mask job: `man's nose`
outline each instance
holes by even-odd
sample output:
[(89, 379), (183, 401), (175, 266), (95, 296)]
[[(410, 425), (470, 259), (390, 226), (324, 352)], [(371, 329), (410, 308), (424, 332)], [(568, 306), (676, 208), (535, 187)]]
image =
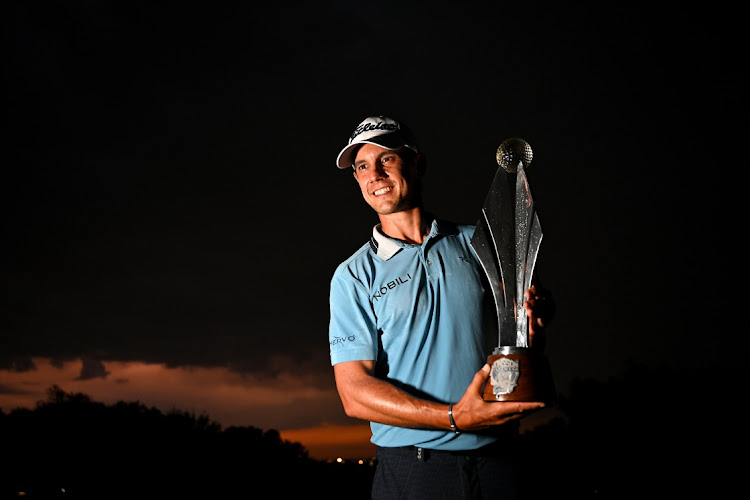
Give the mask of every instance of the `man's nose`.
[(383, 167), (382, 163), (376, 162), (373, 166), (368, 173), (370, 181), (380, 179), (388, 176), (387, 175)]

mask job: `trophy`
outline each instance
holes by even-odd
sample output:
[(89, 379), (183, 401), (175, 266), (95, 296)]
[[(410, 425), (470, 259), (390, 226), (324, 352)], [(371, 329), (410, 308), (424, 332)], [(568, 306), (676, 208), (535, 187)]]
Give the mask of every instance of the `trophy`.
[(525, 291), (530, 287), (542, 235), (542, 231), (532, 198), (526, 173), (533, 156), (530, 145), (521, 138), (511, 138), (502, 142), (497, 151), (498, 168), (475, 229), (471, 244), (483, 267), (491, 288), (497, 312), (498, 345), (487, 358), (492, 370), (483, 390), (483, 399), (487, 401), (540, 401), (549, 402), (554, 399), (554, 385), (547, 361), (543, 354), (531, 348), (529, 344), (528, 319), (523, 305)]

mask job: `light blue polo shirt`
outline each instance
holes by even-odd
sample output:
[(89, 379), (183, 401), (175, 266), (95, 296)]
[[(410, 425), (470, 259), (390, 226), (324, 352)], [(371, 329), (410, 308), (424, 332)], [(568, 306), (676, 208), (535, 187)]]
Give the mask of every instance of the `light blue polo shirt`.
[[(416, 396), (448, 404), (459, 400), (477, 371), (483, 366), (491, 349), (485, 334), (483, 314), (487, 314), (483, 270), (470, 244), (475, 227), (434, 220), (428, 236), (422, 244), (409, 244), (383, 235), (376, 226), (370, 241), (337, 267), (331, 280), (329, 337), (331, 365), (352, 360), (376, 360), (376, 376), (386, 379)], [(371, 423), (372, 435), (371, 442), (379, 446), (391, 447), (412, 445), (435, 449), (457, 450), (474, 449), (494, 441), (493, 436), (470, 433), (455, 434), (451, 431), (414, 429)]]

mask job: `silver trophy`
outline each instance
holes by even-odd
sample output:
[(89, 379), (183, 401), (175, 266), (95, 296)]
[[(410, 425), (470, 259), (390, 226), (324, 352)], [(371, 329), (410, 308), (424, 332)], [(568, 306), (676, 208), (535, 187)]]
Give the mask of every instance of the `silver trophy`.
[(521, 138), (511, 138), (502, 142), (497, 151), (498, 168), (477, 224), (471, 243), (483, 267), (492, 291), (497, 313), (498, 345), (488, 357), (491, 373), (483, 393), (486, 401), (545, 401), (551, 399), (554, 391), (546, 359), (529, 345), (528, 320), (523, 304), (525, 291), (531, 286), (534, 269), (543, 233), (535, 210), (526, 173), (533, 157), (530, 145)]

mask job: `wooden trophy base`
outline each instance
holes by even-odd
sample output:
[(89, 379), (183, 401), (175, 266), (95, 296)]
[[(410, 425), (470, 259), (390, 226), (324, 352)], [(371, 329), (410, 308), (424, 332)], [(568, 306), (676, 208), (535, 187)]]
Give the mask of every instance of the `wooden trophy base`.
[(551, 403), (555, 398), (555, 387), (548, 361), (545, 356), (541, 353), (529, 348), (509, 346), (499, 346), (487, 361), (491, 368), (490, 374), (483, 391), (483, 400), (488, 401), (507, 401), (540, 402)]

